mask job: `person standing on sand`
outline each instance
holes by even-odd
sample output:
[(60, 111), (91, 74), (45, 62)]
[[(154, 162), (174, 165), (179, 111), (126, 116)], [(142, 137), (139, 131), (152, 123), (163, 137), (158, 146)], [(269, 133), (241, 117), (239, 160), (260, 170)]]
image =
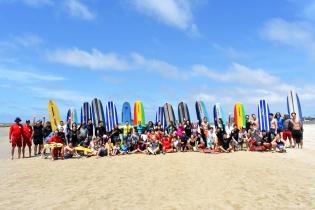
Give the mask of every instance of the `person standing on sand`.
[(291, 121), (292, 127), (292, 135), (294, 142), (294, 147), (295, 147), (297, 143), (299, 148), (300, 145), (302, 150), (303, 146), (303, 141), (302, 136), (303, 130), (303, 126), (300, 120), (296, 117), (296, 113), (294, 111), (291, 115), (292, 117)]
[(283, 140), (287, 141), (285, 140), (289, 139), (290, 147), (291, 149), (292, 145), (292, 134), (290, 126), (291, 125), (289, 115), (287, 114), (284, 115), (283, 124)]
[(259, 123), (257, 118), (255, 114), (252, 114), (252, 123), (255, 130), (256, 128), (256, 131), (259, 127)]
[(270, 130), (269, 134), (272, 140), (276, 135), (277, 133), (278, 125), (276, 119), (275, 120), (274, 115), (275, 114), (271, 113), (269, 115), (270, 126)]
[(12, 146), (11, 153), (11, 158), (13, 161), (15, 149), (16, 145), (18, 148), (18, 157), (20, 160), (21, 152), (22, 142), (23, 138), (22, 133), (23, 135), (23, 128), (21, 124), (20, 125), (21, 120), (18, 116), (15, 120), (15, 124), (12, 124), (10, 128), (9, 135), (9, 139)]
[(277, 112), (275, 116), (275, 118), (277, 122), (277, 133), (279, 133), (282, 139), (283, 135), (283, 121), (284, 121), (282, 117), (281, 118), (281, 113), (279, 112)]
[(41, 120), (38, 120), (35, 124), (35, 116), (33, 119), (33, 135), (34, 151), (34, 156), (38, 156), (36, 155), (39, 154), (42, 149), (43, 143), (43, 125)]
[(33, 139), (33, 129), (31, 125), (30, 127), (30, 120), (26, 120), (26, 124), (24, 125), (23, 126), (22, 134), (23, 136), (23, 142), (22, 153), (22, 157), (25, 158), (25, 148), (27, 144), (29, 151), (29, 157), (31, 157), (32, 137)]

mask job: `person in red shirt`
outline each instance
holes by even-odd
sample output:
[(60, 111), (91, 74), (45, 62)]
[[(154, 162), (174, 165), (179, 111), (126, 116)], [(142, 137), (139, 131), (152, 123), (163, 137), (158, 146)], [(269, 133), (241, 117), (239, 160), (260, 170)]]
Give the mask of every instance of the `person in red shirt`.
[(20, 125), (21, 120), (18, 116), (15, 120), (15, 124), (12, 124), (10, 128), (9, 135), (9, 139), (12, 146), (11, 153), (11, 158), (13, 161), (15, 149), (16, 145), (18, 148), (18, 158), (20, 159), (21, 154), (22, 140), (23, 137), (22, 134), (23, 129), (21, 123)]
[(29, 150), (29, 157), (31, 157), (32, 138), (33, 136), (33, 129), (31, 125), (30, 124), (30, 120), (26, 120), (26, 124), (24, 126), (23, 124), (22, 134), (23, 138), (22, 151), (22, 155), (24, 159), (25, 155), (25, 149), (26, 145), (28, 146)]
[[(51, 154), (52, 160), (56, 160), (59, 155), (63, 161), (64, 157), (64, 142), (59, 134), (58, 130), (56, 130), (55, 132), (54, 130), (54, 135), (48, 140), (48, 144), (52, 145), (56, 145), (51, 147)], [(58, 144), (62, 144), (62, 147), (58, 146)]]
[(163, 154), (168, 153), (170, 153), (174, 151), (172, 147), (172, 136), (164, 136), (162, 139), (162, 150)]

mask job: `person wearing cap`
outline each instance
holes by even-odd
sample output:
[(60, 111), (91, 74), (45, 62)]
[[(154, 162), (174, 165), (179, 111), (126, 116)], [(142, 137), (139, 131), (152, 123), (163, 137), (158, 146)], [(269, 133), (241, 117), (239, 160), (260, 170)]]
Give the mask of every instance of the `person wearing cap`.
[(23, 135), (22, 137), (23, 129), (21, 123), (20, 125), (21, 120), (18, 116), (15, 120), (15, 123), (11, 125), (9, 132), (9, 139), (12, 146), (11, 153), (11, 158), (13, 161), (15, 149), (16, 145), (18, 148), (18, 157), (20, 160), (21, 152), (22, 143)]
[(23, 159), (25, 156), (25, 148), (27, 144), (29, 151), (29, 157), (31, 157), (32, 138), (33, 136), (33, 129), (31, 125), (30, 124), (30, 120), (26, 120), (26, 121), (25, 125), (23, 125), (22, 130), (23, 140), (22, 151), (22, 155)]

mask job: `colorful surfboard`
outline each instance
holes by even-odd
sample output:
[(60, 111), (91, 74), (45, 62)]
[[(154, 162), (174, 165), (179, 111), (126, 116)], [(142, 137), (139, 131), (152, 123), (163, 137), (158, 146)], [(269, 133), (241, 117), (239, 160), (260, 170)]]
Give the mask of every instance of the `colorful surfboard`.
[(262, 130), (269, 132), (270, 128), (269, 113), (270, 115), (269, 107), (268, 103), (264, 100), (260, 100), (260, 102), (258, 106), (258, 117), (259, 127), (260, 131), (264, 131)]
[(49, 100), (48, 104), (48, 108), (49, 116), (52, 128), (53, 132), (54, 131), (58, 128), (57, 127), (60, 123), (60, 116), (58, 108), (56, 104), (53, 100)]
[(172, 125), (171, 124), (172, 121), (174, 125), (176, 124), (176, 120), (173, 108), (171, 104), (167, 103), (165, 103), (163, 107), (164, 107), (164, 113), (166, 124), (166, 126)]
[(99, 122), (102, 121), (104, 124), (105, 122), (105, 118), (104, 111), (102, 103), (99, 99), (95, 98), (94, 100), (93, 98), (92, 105), (92, 116), (94, 127), (96, 128)]
[(141, 101), (136, 101), (134, 105), (134, 124), (135, 126), (140, 124), (140, 122), (142, 126), (145, 126), (145, 114), (143, 104)]
[(210, 118), (209, 117), (205, 103), (202, 101), (197, 101), (195, 104), (196, 111), (198, 122), (199, 120), (199, 124), (201, 124), (203, 121), (205, 117), (209, 123)]
[(245, 109), (243, 104), (239, 102), (237, 102), (234, 107), (234, 124), (239, 128), (237, 129), (246, 128), (246, 116)]
[(106, 130), (110, 132), (111, 131), (118, 125), (118, 115), (117, 110), (115, 104), (111, 101), (110, 101), (107, 103), (105, 117), (105, 122)]
[(166, 128), (166, 121), (164, 113), (164, 107), (159, 107), (157, 112), (156, 115), (156, 121), (155, 121), (157, 124), (159, 121), (164, 129)]
[(226, 128), (226, 123), (224, 111), (220, 103), (216, 103), (213, 109), (214, 123), (217, 128), (219, 125), (219, 121), (221, 118), (224, 127)]
[(287, 104), (288, 114), (291, 116), (292, 113), (295, 112), (298, 119), (302, 121), (303, 121), (302, 110), (299, 98), (297, 93), (296, 92), (291, 90), (292, 91), (289, 91), (287, 98)]
[(178, 112), (179, 122), (181, 123), (185, 122), (183, 121), (186, 120), (190, 121), (190, 116), (187, 104), (183, 102), (180, 102), (178, 105)]
[(66, 119), (68, 120), (66, 120), (68, 123), (70, 118), (70, 125), (73, 125), (71, 124), (76, 123), (77, 125), (78, 121), (77, 112), (75, 108), (71, 107), (68, 111), (67, 113), (67, 117)]
[(129, 102), (124, 102), (123, 106), (122, 107), (122, 124), (125, 124), (127, 121), (130, 125), (132, 123), (131, 118), (131, 107)]
[(91, 119), (92, 121), (92, 116), (91, 107), (89, 103), (88, 102), (84, 102), (82, 107), (81, 108), (81, 123), (85, 122), (86, 123)]

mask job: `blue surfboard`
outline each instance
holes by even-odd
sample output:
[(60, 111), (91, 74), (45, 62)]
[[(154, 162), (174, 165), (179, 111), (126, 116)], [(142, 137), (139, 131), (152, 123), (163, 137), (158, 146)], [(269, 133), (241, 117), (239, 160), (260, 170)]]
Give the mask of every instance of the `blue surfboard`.
[(187, 104), (183, 102), (180, 102), (178, 105), (178, 114), (179, 122), (181, 123), (185, 122), (183, 121), (186, 120), (190, 121), (190, 116)]
[(92, 116), (94, 127), (96, 128), (99, 122), (102, 121), (103, 123), (105, 122), (105, 118), (104, 111), (102, 103), (99, 99), (95, 98), (94, 100), (93, 98), (92, 105)]
[(81, 108), (81, 125), (84, 121), (86, 123), (91, 119), (92, 121), (92, 116), (91, 107), (89, 103), (88, 102), (84, 102), (82, 107)]
[(204, 118), (208, 119), (207, 120), (208, 123), (210, 119), (209, 117), (205, 103), (202, 101), (197, 101), (195, 104), (196, 112), (198, 121), (199, 121), (200, 126), (201, 124), (202, 123)]
[(106, 130), (109, 131), (113, 130), (115, 126), (119, 125), (118, 124), (118, 117), (117, 110), (115, 104), (111, 101), (110, 100), (107, 104), (106, 109), (105, 120)]
[(227, 131), (227, 127), (225, 118), (225, 114), (223, 109), (220, 103), (216, 103), (214, 106), (213, 110), (213, 114), (215, 127), (219, 127), (219, 119), (221, 119), (224, 127)]
[(287, 106), (289, 117), (294, 111), (296, 114), (298, 119), (302, 122), (303, 120), (302, 110), (300, 100), (298, 94), (294, 91), (290, 90), (287, 97)]
[(122, 107), (122, 124), (125, 124), (127, 121), (130, 125), (132, 123), (131, 116), (131, 106), (129, 102), (124, 102), (123, 106)]
[(67, 113), (67, 121), (68, 123), (70, 118), (70, 124), (72, 125), (74, 123), (78, 124), (76, 123), (78, 123), (78, 119), (76, 109), (72, 107), (72, 108), (69, 109)]
[(269, 132), (270, 130), (270, 123), (269, 116), (270, 112), (268, 103), (264, 100), (260, 100), (258, 107), (258, 117), (259, 127), (260, 131), (264, 131)]
[(166, 120), (164, 114), (164, 107), (159, 107), (157, 112), (156, 113), (156, 118), (155, 122), (158, 123), (159, 121), (164, 129), (166, 128)]

